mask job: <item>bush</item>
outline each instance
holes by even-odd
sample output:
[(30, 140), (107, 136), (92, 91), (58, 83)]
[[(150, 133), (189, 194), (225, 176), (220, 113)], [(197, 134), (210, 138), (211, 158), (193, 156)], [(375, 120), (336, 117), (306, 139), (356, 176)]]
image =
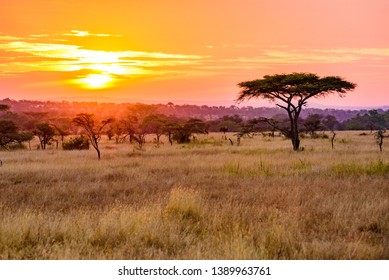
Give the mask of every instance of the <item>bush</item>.
[(68, 142), (64, 142), (63, 145), (63, 149), (66, 150), (88, 150), (89, 148), (89, 140), (86, 138), (82, 136), (74, 138), (71, 138)]
[(10, 144), (6, 147), (10, 150), (23, 150), (27, 149), (27, 146), (25, 144), (19, 143), (21, 144), (17, 143), (13, 143), (11, 144)]

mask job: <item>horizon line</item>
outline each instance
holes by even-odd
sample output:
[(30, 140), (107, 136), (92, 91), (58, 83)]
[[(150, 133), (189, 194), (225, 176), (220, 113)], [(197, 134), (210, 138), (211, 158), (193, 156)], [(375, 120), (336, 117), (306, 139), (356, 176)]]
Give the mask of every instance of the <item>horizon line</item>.
[[(87, 103), (98, 103), (102, 104), (106, 103), (115, 104), (136, 104), (138, 103), (152, 105), (156, 105), (172, 103), (175, 105), (180, 105), (209, 106), (211, 107), (216, 106), (229, 107), (234, 106), (240, 108), (248, 107), (261, 108), (278, 108), (270, 104), (266, 105), (261, 105), (255, 106), (251, 104), (244, 106), (239, 106), (239, 104), (231, 102), (226, 100), (222, 100), (205, 103), (205, 101), (195, 100), (172, 100), (168, 101), (164, 100), (155, 100), (153, 101), (145, 99), (121, 100), (116, 99), (107, 101), (99, 100), (101, 101), (93, 100), (72, 100), (72, 98), (67, 100), (60, 97), (54, 98), (44, 99), (13, 99), (9, 97), (4, 97), (1, 101), (8, 99), (12, 101), (18, 101), (16, 102), (25, 101), (52, 102), (57, 102), (59, 103), (64, 102)], [(306, 108), (311, 109), (318, 109), (323, 110), (327, 109), (348, 110), (367, 110), (376, 109), (389, 110), (389, 104), (382, 105), (362, 106), (351, 106), (323, 105), (315, 103), (311, 104), (311, 106), (306, 106)]]

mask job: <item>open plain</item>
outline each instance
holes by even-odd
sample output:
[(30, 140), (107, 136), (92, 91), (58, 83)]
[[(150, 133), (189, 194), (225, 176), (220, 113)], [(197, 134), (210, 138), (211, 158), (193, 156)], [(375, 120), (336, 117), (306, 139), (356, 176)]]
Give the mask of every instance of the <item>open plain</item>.
[(290, 141), (280, 137), (266, 137), (242, 138), (240, 146), (233, 146), (218, 133), (198, 137), (195, 143), (170, 146), (166, 139), (162, 145), (147, 143), (142, 151), (128, 143), (118, 144), (104, 139), (101, 143), (102, 160), (98, 161), (94, 150), (84, 151), (64, 151), (60, 149), (4, 151), (0, 152), (3, 165), (0, 169), (0, 259), (389, 259), (389, 145), (385, 145), (381, 154), (371, 133), (351, 132), (338, 132), (333, 151), (329, 139), (301, 139), (305, 151), (293, 152)]

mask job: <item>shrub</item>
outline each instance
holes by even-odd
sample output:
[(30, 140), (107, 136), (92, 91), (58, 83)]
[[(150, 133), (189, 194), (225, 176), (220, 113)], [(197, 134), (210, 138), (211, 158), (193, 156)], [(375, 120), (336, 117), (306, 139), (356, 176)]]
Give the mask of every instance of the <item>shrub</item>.
[(372, 175), (380, 175), (385, 176), (389, 174), (389, 163), (385, 163), (380, 159), (376, 162), (371, 162), (369, 166), (367, 168), (367, 174)]
[(88, 139), (87, 139), (83, 136), (79, 136), (81, 137), (71, 138), (68, 142), (64, 142), (63, 145), (63, 149), (66, 150), (88, 150), (90, 145)]
[(27, 146), (25, 144), (19, 143), (21, 144), (17, 143), (13, 143), (11, 144), (10, 144), (6, 147), (10, 150), (23, 150), (27, 149)]

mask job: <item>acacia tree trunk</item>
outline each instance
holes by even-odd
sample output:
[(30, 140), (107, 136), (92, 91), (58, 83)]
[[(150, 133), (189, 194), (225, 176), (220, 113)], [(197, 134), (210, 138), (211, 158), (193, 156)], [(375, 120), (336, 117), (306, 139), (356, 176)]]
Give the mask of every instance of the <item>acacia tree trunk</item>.
[(298, 127), (298, 115), (292, 116), (292, 114), (289, 114), (290, 119), (291, 123), (291, 130), (290, 135), (294, 151), (298, 151), (300, 146), (299, 132)]
[(101, 157), (99, 148), (98, 147), (96, 148), (95, 146), (96, 152), (97, 150), (98, 159), (99, 161)]
[(95, 137), (92, 137), (88, 135), (90, 141), (92, 145), (96, 151), (97, 152), (98, 160), (102, 159), (101, 158), (100, 149), (99, 151), (98, 142), (98, 138), (94, 136)]
[(332, 135), (331, 139), (332, 151), (334, 148), (334, 140), (335, 142), (336, 133), (333, 131), (332, 130), (333, 135)]
[(298, 130), (294, 130), (293, 132), (292, 130), (292, 139), (293, 149), (294, 151), (298, 151), (300, 146), (300, 141), (298, 133)]
[(168, 134), (168, 139), (170, 144), (173, 145), (172, 134), (170, 131)]

